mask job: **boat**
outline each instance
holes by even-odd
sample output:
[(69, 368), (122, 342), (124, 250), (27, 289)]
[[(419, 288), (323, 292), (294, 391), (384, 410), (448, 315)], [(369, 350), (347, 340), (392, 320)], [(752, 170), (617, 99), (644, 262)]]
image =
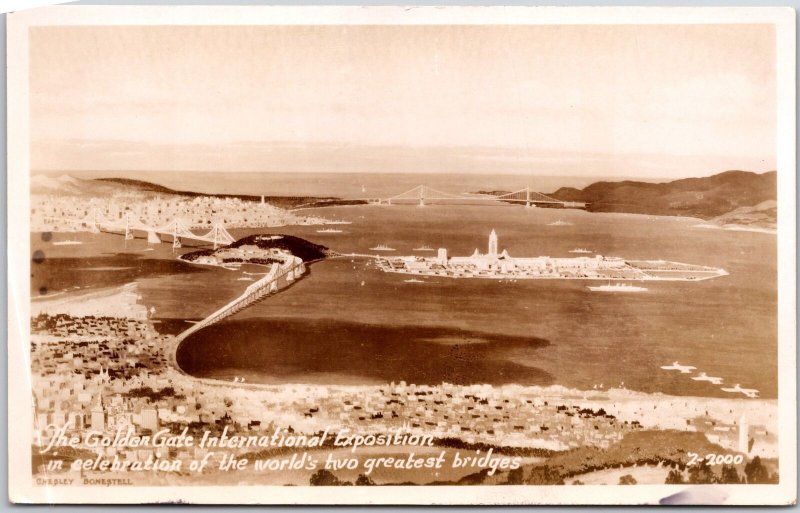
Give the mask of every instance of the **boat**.
[(396, 251), (395, 248), (392, 248), (387, 245), (383, 244), (379, 244), (379, 245), (368, 249), (375, 251)]
[(238, 281), (253, 281), (253, 278), (245, 276), (238, 278), (237, 282)]
[(84, 243), (82, 241), (70, 240), (65, 240), (63, 241), (56, 241), (51, 244), (58, 246), (63, 245), (80, 245)]
[(574, 223), (567, 222), (560, 220), (549, 223), (548, 222), (548, 226), (572, 226), (573, 224)]
[(422, 246), (417, 248), (413, 248), (413, 251), (434, 251), (434, 249), (426, 245), (424, 245)]
[(426, 283), (422, 280), (420, 280), (412, 278), (413, 279), (404, 280), (405, 283)]
[(353, 223), (351, 221), (339, 220), (334, 220), (332, 221), (328, 221), (324, 224), (333, 225), (348, 225)]
[(609, 292), (641, 292), (649, 290), (644, 287), (630, 285), (625, 283), (617, 283), (613, 285), (609, 283), (610, 284), (598, 286), (588, 286), (587, 288), (592, 291)]
[(318, 233), (342, 233), (342, 230), (327, 228), (325, 229), (321, 229), (315, 231)]
[(593, 252), (584, 248), (577, 248), (570, 250), (569, 253), (589, 254)]

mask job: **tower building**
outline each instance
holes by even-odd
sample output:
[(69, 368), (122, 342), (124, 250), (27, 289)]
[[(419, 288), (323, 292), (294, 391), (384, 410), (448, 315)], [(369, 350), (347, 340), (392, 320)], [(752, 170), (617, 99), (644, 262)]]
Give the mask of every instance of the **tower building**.
[(103, 432), (105, 429), (105, 424), (106, 416), (101, 394), (98, 394), (97, 399), (91, 411), (91, 420), (90, 424), (93, 431)]
[(744, 413), (743, 413), (739, 419), (738, 432), (738, 451), (744, 454), (749, 454), (749, 427), (748, 422)]
[(498, 238), (494, 228), (489, 235), (488, 250), (488, 255), (492, 256), (496, 256), (498, 253)]

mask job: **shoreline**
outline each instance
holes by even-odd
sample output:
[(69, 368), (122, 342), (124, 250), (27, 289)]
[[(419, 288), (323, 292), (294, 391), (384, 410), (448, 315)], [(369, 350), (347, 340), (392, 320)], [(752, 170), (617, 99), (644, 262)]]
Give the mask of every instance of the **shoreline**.
[(148, 307), (139, 303), (141, 297), (138, 293), (138, 283), (130, 282), (125, 284), (99, 288), (88, 291), (67, 291), (49, 296), (37, 298), (31, 298), (31, 317), (44, 313), (62, 313), (77, 317), (90, 315), (126, 318), (149, 321)]
[[(102, 305), (110, 308), (100, 308), (96, 310), (96, 315), (128, 318), (147, 321), (156, 332), (158, 320), (147, 315), (148, 308), (138, 303), (140, 296), (136, 293), (137, 283), (132, 282), (119, 286), (113, 286), (82, 293), (61, 295), (57, 297), (37, 299), (34, 304), (40, 304), (47, 307), (31, 311), (32, 316), (41, 313), (67, 313), (62, 307), (83, 306), (87, 299), (96, 300)], [(555, 384), (545, 386), (512, 384), (494, 385), (483, 383), (474, 383), (463, 387), (483, 387), (491, 389), (517, 388), (525, 392), (531, 391), (545, 395), (554, 394), (565, 397), (570, 396), (601, 400), (606, 396), (606, 401), (610, 396), (644, 399), (680, 399), (702, 401), (746, 401), (752, 403), (762, 401), (766, 403), (776, 402), (777, 398), (758, 398), (752, 399), (732, 397), (669, 394), (662, 392), (646, 392), (629, 389), (610, 388), (601, 391), (588, 389), (570, 388), (565, 385)], [(160, 334), (167, 343), (164, 349), (170, 363), (170, 368), (188, 379), (211, 386), (276, 393), (287, 387), (304, 387), (310, 390), (323, 390), (350, 393), (381, 387), (389, 384), (324, 385), (299, 381), (276, 384), (251, 382), (231, 382), (220, 379), (195, 376), (184, 371), (177, 363), (177, 351), (186, 339), (178, 340), (177, 335)], [(140, 312), (143, 317), (128, 317), (126, 310)], [(437, 384), (418, 385), (422, 387), (435, 387), (448, 383), (442, 382)], [(116, 296), (120, 301), (107, 301)], [(193, 324), (200, 321), (183, 320)]]
[[(93, 310), (89, 315), (101, 315), (113, 317), (123, 317), (147, 321), (154, 330), (158, 331), (156, 318), (151, 319), (148, 313), (148, 307), (139, 303), (141, 296), (136, 293), (138, 283), (130, 282), (124, 285), (100, 288), (85, 292), (81, 291), (69, 292), (53, 297), (35, 298), (32, 302), (31, 316), (56, 311), (55, 313), (69, 313), (65, 308), (74, 313), (78, 311)], [(286, 387), (299, 386), (310, 388), (320, 388), (344, 392), (351, 392), (382, 386), (374, 384), (340, 385), (322, 385), (299, 381), (281, 383), (231, 382), (219, 378), (201, 377), (190, 374), (181, 368), (177, 361), (177, 353), (184, 340), (177, 340), (177, 335), (161, 334), (166, 343), (164, 349), (172, 369), (182, 376), (200, 383), (217, 387), (226, 387), (275, 393)], [(595, 390), (582, 390), (578, 388), (568, 388), (564, 385), (555, 384), (544, 387), (535, 385), (495, 385), (476, 383), (468, 386), (484, 386), (496, 389), (506, 387), (520, 387), (546, 393), (551, 389), (574, 395), (586, 396), (599, 393)], [(680, 395), (669, 394), (661, 392), (646, 392), (629, 389), (607, 389), (611, 391), (627, 394), (639, 394), (643, 397), (682, 398), (712, 401), (723, 401), (736, 400), (732, 397)], [(759, 398), (753, 399), (738, 399), (745, 401), (777, 401), (777, 398)], [(420, 385), (436, 387), (443, 383), (428, 385)], [(212, 265), (208, 267), (222, 267)]]
[[(776, 426), (778, 415), (778, 399), (757, 399), (670, 395), (661, 392), (651, 393), (627, 389), (583, 390), (562, 385), (528, 386), (514, 384), (494, 385), (485, 384), (455, 385), (444, 382), (430, 385), (408, 385), (404, 382), (360, 385), (341, 385), (307, 384), (300, 382), (274, 384), (233, 382), (194, 376), (185, 372), (177, 363), (177, 351), (183, 341), (178, 336), (161, 334), (155, 338), (166, 357), (163, 368), (163, 386), (176, 386), (180, 389), (201, 392), (205, 390), (215, 395), (226, 394), (244, 399), (247, 403), (260, 402), (291, 405), (296, 400), (323, 399), (344, 404), (348, 401), (358, 401), (367, 396), (384, 397), (387, 387), (437, 394), (443, 394), (448, 391), (461, 397), (471, 394), (495, 399), (510, 398), (521, 400), (528, 398), (539, 404), (563, 404), (603, 410), (622, 421), (635, 422), (645, 429), (692, 431), (687, 426), (690, 419), (695, 426), (696, 419), (709, 418), (733, 427), (740, 416), (745, 415), (750, 425), (774, 434), (761, 439), (758, 450), (764, 455), (777, 456)], [(545, 437), (532, 437), (500, 439), (492, 435), (476, 435), (472, 440), (510, 447), (536, 447), (553, 449), (556, 442)], [(307, 419), (298, 411), (285, 411), (278, 416), (298, 428), (312, 430), (325, 422), (350, 426), (348, 421), (336, 417)], [(126, 300), (135, 302), (136, 295), (130, 294), (135, 287), (135, 283), (93, 294), (99, 299), (109, 297), (109, 292), (127, 293)], [(735, 451), (734, 441), (711, 430), (707, 435), (719, 438), (718, 442)], [(155, 329), (154, 319), (146, 318), (146, 322)], [(136, 304), (146, 311), (146, 306)]]
[(712, 229), (728, 231), (745, 232), (760, 233), (773, 235), (777, 235), (777, 229), (758, 227), (754, 227), (745, 225), (731, 224), (720, 225), (711, 223), (701, 223), (691, 226), (695, 228)]
[[(622, 421), (638, 423), (643, 429), (687, 431), (687, 421), (702, 418), (713, 418), (718, 423), (734, 425), (743, 414), (751, 426), (762, 426), (768, 432), (777, 433), (778, 399), (757, 399), (670, 395), (661, 392), (653, 393), (614, 388), (603, 391), (574, 389), (559, 385), (538, 386), (473, 384), (454, 386), (464, 394), (470, 393), (495, 397), (531, 397), (541, 403), (577, 405), (583, 408), (602, 409)], [(181, 385), (192, 387), (213, 387), (216, 391), (232, 393), (246, 392), (250, 400), (288, 402), (300, 397), (316, 397), (352, 399), (379, 393), (392, 385), (388, 383), (377, 385), (321, 385), (300, 383), (270, 384), (230, 382), (211, 378), (199, 378), (173, 368), (176, 373), (173, 377), (186, 381)], [(502, 441), (491, 436), (474, 437), (475, 442), (491, 443), (500, 446), (567, 450), (566, 446), (557, 449), (548, 438)], [(434, 385), (399, 385), (430, 393), (438, 393), (454, 387), (443, 381)], [(778, 457), (777, 441), (760, 440), (760, 448), (768, 457)], [(344, 427), (349, 425), (345, 421), (330, 419), (332, 423), (342, 422)], [(730, 445), (729, 449), (736, 449), (723, 439), (715, 442)]]
[[(728, 230), (733, 231), (749, 231), (774, 234), (778, 231), (770, 228), (754, 227), (733, 224), (723, 225), (712, 224), (711, 220), (698, 217), (683, 215), (673, 215), (654, 213), (632, 212), (598, 211), (592, 211), (580, 208), (564, 208), (563, 210), (576, 211), (581, 211), (593, 216), (612, 216), (668, 219), (682, 221), (695, 221), (699, 223), (691, 227)], [(263, 229), (267, 230), (277, 228), (297, 226), (324, 226), (331, 225), (352, 224), (352, 220), (343, 222), (338, 219), (312, 218), (315, 222), (273, 224), (265, 226), (238, 225), (234, 224), (225, 227), (232, 230), (241, 229)], [(417, 208), (418, 206), (410, 203), (406, 204), (401, 203), (388, 205), (384, 204), (380, 205), (369, 203), (349, 203), (345, 199), (343, 203), (325, 204), (292, 209), (288, 211), (301, 210), (310, 210), (359, 207), (410, 207)], [(88, 229), (59, 227), (59, 229), (40, 229), (31, 227), (30, 234), (46, 233), (61, 233), (65, 234), (78, 233), (94, 233)], [(447, 207), (476, 206), (467, 204), (429, 203), (425, 207)], [(503, 204), (492, 204), (485, 207), (499, 206), (506, 207), (515, 205)], [(547, 208), (546, 210), (562, 210)]]
[[(464, 387), (482, 387), (496, 389), (519, 389), (524, 392), (531, 391), (547, 395), (571, 396), (602, 400), (610, 397), (677, 399), (704, 401), (745, 401), (749, 403), (763, 402), (768, 404), (777, 402), (778, 398), (764, 398), (748, 399), (744, 398), (669, 394), (661, 392), (645, 392), (624, 388), (609, 388), (601, 391), (572, 388), (557, 384), (544, 386), (532, 385), (528, 386), (515, 384), (495, 385), (476, 383)], [(370, 388), (378, 388), (389, 383), (370, 385), (322, 385), (299, 382), (289, 382), (278, 384), (256, 383), (235, 383), (213, 378), (198, 377), (187, 373), (178, 366), (175, 358), (179, 345), (176, 335), (160, 335), (169, 343), (165, 349), (174, 363), (173, 370), (188, 378), (214, 386), (277, 392), (286, 387), (304, 387), (310, 390), (326, 390), (344, 392), (354, 392)], [(108, 287), (77, 295), (58, 296), (60, 298), (38, 299), (36, 303), (51, 303), (50, 307), (72, 306), (72, 302), (84, 302), (87, 298), (96, 299), (107, 299), (119, 294), (119, 297), (127, 299), (126, 307), (135, 306), (146, 313), (147, 307), (138, 303), (138, 294), (135, 294), (137, 283), (131, 282), (121, 286)], [(117, 309), (100, 311), (104, 315), (115, 317), (127, 317)], [(157, 331), (157, 324), (153, 319), (146, 317), (147, 322)], [(442, 382), (437, 385), (419, 385), (434, 387), (446, 383)], [(64, 310), (52, 313), (69, 313)], [(104, 301), (104, 305), (108, 306), (112, 303)], [(46, 313), (43, 308), (39, 312)]]

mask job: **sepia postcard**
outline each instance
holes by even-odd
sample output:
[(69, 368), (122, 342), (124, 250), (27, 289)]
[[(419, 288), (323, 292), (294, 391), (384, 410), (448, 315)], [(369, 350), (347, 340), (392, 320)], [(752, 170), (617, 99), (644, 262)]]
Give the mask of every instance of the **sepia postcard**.
[(8, 16), (8, 245), (9, 497), (19, 503), (343, 504), (664, 504), (787, 505), (796, 501), (795, 134), (795, 12), (787, 8), (700, 8), (60, 6), (14, 13)]

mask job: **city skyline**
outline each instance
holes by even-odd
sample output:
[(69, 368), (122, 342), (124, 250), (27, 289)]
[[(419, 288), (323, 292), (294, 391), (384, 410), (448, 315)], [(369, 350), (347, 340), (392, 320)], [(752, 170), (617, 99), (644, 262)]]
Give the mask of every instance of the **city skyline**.
[(775, 169), (776, 119), (774, 28), (768, 25), (606, 26), (412, 26), (112, 27), (44, 27), (31, 30), (31, 168), (37, 170), (154, 170), (426, 173), (430, 172), (626, 176), (645, 179), (707, 175), (732, 168), (761, 172)]

